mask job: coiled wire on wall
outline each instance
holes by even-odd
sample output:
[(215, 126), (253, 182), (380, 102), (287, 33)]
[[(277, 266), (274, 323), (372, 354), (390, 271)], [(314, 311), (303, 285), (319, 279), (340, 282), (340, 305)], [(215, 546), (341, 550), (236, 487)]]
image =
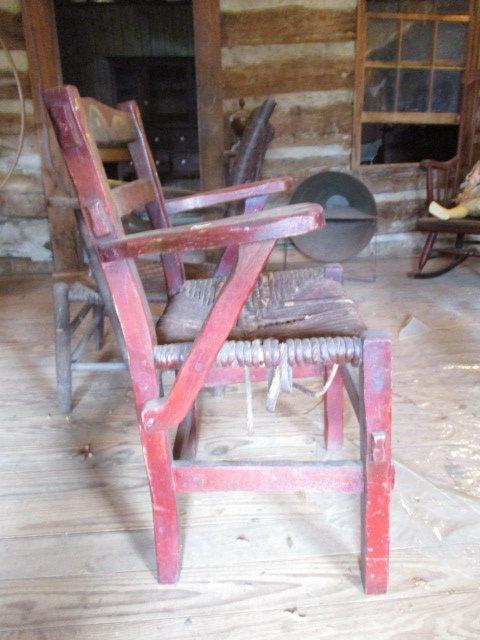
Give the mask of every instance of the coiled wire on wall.
[(4, 187), (16, 169), (23, 147), (25, 136), (25, 100), (19, 74), (10, 51), (7, 46), (0, 30), (0, 44), (5, 52), (6, 58), (12, 72), (16, 84), (20, 106), (20, 128), (18, 141), (13, 162), (9, 170), (0, 183), (0, 190)]

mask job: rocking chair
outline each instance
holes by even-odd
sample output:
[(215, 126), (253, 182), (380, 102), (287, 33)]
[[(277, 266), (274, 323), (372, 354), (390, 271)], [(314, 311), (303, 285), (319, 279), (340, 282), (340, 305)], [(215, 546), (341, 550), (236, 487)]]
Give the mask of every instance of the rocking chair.
[[(479, 119), (479, 102), (480, 72), (469, 74), (464, 84), (464, 94), (460, 111), (460, 122), (456, 155), (451, 159), (444, 162), (425, 160), (419, 164), (426, 171), (427, 201), (429, 205), (433, 200), (446, 207), (453, 207), (453, 201), (458, 192), (463, 175), (470, 170), (473, 161), (474, 139)], [(479, 242), (465, 240), (466, 235), (480, 235), (480, 219), (471, 217), (461, 219), (443, 220), (430, 215), (418, 219), (416, 230), (428, 233), (420, 257), (417, 271), (413, 273), (413, 277), (419, 279), (433, 278), (447, 273), (470, 257), (480, 257), (480, 252), (473, 246)], [(441, 234), (455, 234), (454, 247), (434, 247)], [(447, 255), (451, 260), (439, 268), (428, 271), (423, 270), (429, 261)]]
[[(266, 196), (288, 186), (289, 179), (267, 180), (174, 200), (166, 206), (135, 102), (123, 103), (116, 110), (97, 103), (99, 120), (119, 142), (128, 143), (138, 180), (110, 189), (97, 148), (100, 132), (89, 128), (83, 104), (75, 88), (66, 86), (45, 91), (45, 100), (79, 199), (83, 221), (117, 313), (128, 362), (147, 473), (151, 491), (158, 578), (163, 584), (177, 581), (180, 569), (180, 544), (175, 494), (194, 491), (277, 491), (322, 490), (362, 494), (362, 576), (366, 593), (383, 593), (387, 589), (389, 540), (389, 501), (393, 478), (391, 459), (391, 343), (383, 334), (364, 333), (364, 326), (354, 303), (345, 296), (338, 267), (330, 267), (323, 278), (317, 270), (260, 275), (277, 239), (320, 229), (324, 223), (321, 206), (306, 203), (261, 212)], [(294, 378), (326, 374), (332, 382), (325, 399), (327, 447), (339, 446), (342, 441), (342, 405), (344, 384), (361, 426), (361, 461), (245, 463), (195, 461), (195, 402), (201, 388), (244, 381), (246, 368), (251, 370), (251, 380), (266, 380), (270, 377), (269, 408), (273, 410), (279, 390), (291, 391)], [(151, 314), (133, 258), (149, 253), (160, 253), (170, 300), (155, 332)], [(226, 246), (233, 266), (227, 276), (186, 282), (178, 252), (194, 249), (212, 249)], [(182, 227), (169, 227), (167, 213), (248, 199), (250, 214)], [(158, 218), (158, 229), (125, 236), (120, 218), (142, 205)], [(157, 371), (175, 370), (176, 378), (168, 397), (162, 397)], [(173, 460), (167, 431), (177, 429)], [(351, 367), (359, 369), (358, 382), (354, 380)]]

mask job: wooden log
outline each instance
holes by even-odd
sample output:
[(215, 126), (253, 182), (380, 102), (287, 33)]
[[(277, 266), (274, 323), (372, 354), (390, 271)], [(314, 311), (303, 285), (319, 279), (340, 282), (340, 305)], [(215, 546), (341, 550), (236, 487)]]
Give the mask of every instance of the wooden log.
[(229, 98), (238, 96), (265, 95), (293, 92), (312, 91), (353, 88), (354, 82), (354, 60), (320, 58), (307, 55), (305, 57), (288, 60), (274, 60), (253, 64), (237, 65), (224, 67), (225, 97)]
[[(51, 2), (38, 2), (34, 0), (23, 0), (22, 5), (22, 17), (25, 34), (35, 111), (35, 121), (39, 138), (39, 144), (42, 151), (43, 163), (42, 175), (46, 197), (64, 194), (65, 185), (70, 184), (66, 168), (47, 117), (42, 96), (43, 89), (61, 84), (61, 70), (53, 8)], [(55, 268), (58, 272), (80, 269), (84, 263), (73, 211), (48, 207), (48, 213)], [(48, 170), (49, 166), (55, 166), (55, 173)], [(48, 139), (48, 148), (44, 143)]]
[(6, 46), (11, 50), (25, 50), (25, 42), (23, 30), (21, 13), (2, 10), (0, 8), (0, 14), (1, 34)]
[[(0, 100), (14, 99), (18, 99), (18, 89), (13, 75), (2, 73), (0, 79)], [(28, 73), (22, 71), (19, 76), (23, 92), (25, 99), (32, 99), (31, 85)]]
[(355, 36), (355, 11), (332, 11), (291, 5), (266, 9), (232, 12), (228, 11), (222, 14), (222, 44), (227, 47), (242, 45), (258, 45), (280, 43), (284, 44), (297, 42), (348, 41), (353, 40)]

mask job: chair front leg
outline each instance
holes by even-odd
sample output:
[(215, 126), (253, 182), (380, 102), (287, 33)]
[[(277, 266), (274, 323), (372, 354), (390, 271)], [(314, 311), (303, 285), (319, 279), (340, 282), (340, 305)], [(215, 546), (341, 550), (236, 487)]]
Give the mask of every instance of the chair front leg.
[(152, 504), (155, 546), (158, 583), (173, 583), (177, 581), (179, 575), (181, 563), (181, 545), (174, 483), (171, 465), (171, 454), (167, 431), (149, 434), (141, 428), (141, 439), (146, 469), (150, 487)]
[(362, 420), (361, 429), (361, 454), (364, 473), (364, 491), (362, 497), (362, 547), (361, 552), (362, 576), (365, 592), (369, 594), (385, 593), (388, 585), (389, 545), (389, 520), (390, 496), (393, 479), (393, 469), (391, 463), (391, 340), (383, 334), (366, 333), (363, 342), (363, 361), (360, 372), (360, 408)]
[(428, 261), (435, 242), (438, 234), (434, 232), (428, 234), (420, 257), (418, 267), (418, 272), (422, 271)]
[(70, 303), (68, 299), (69, 285), (63, 282), (56, 282), (53, 286), (54, 318), (55, 332), (55, 352), (58, 405), (61, 413), (66, 414), (70, 413), (72, 408), (72, 382), (71, 357)]

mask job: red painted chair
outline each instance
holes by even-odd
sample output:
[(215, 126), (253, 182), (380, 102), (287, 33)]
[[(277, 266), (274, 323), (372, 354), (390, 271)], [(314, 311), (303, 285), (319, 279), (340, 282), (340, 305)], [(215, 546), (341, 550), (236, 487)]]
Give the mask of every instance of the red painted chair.
[[(71, 176), (75, 185), (89, 239), (97, 257), (117, 313), (127, 355), (152, 501), (158, 577), (164, 583), (177, 581), (180, 568), (180, 544), (175, 494), (193, 491), (276, 491), (321, 490), (356, 493), (362, 495), (362, 576), (366, 593), (383, 593), (388, 586), (389, 504), (393, 475), (391, 461), (391, 343), (384, 335), (363, 333), (363, 324), (353, 303), (342, 290), (339, 269), (333, 266), (322, 279), (317, 270), (264, 275), (260, 273), (278, 238), (303, 234), (323, 227), (322, 207), (307, 203), (261, 212), (266, 195), (289, 187), (289, 179), (268, 180), (177, 199), (165, 204), (135, 103), (124, 103), (114, 110), (98, 103), (98, 128), (89, 128), (79, 93), (72, 86), (48, 90), (44, 96)], [(269, 407), (273, 410), (278, 389), (292, 390), (292, 379), (338, 371), (325, 397), (327, 447), (341, 445), (343, 382), (361, 425), (361, 461), (245, 463), (195, 461), (195, 401), (201, 388), (244, 381), (247, 366), (252, 380), (266, 380), (273, 370)], [(148, 252), (161, 253), (170, 300), (155, 333), (151, 313), (133, 259)], [(108, 185), (97, 147), (105, 127), (116, 140), (127, 142), (139, 179), (112, 190)], [(212, 249), (228, 246), (233, 267), (225, 277), (185, 282), (179, 252), (192, 249)], [(200, 224), (169, 228), (166, 213), (247, 199), (249, 214)], [(162, 229), (125, 236), (120, 217), (144, 205)], [(177, 378), (168, 396), (162, 398), (157, 371), (174, 370)], [(168, 430), (177, 429), (173, 456), (169, 445)], [(354, 378), (351, 367), (359, 369), (358, 383)]]

